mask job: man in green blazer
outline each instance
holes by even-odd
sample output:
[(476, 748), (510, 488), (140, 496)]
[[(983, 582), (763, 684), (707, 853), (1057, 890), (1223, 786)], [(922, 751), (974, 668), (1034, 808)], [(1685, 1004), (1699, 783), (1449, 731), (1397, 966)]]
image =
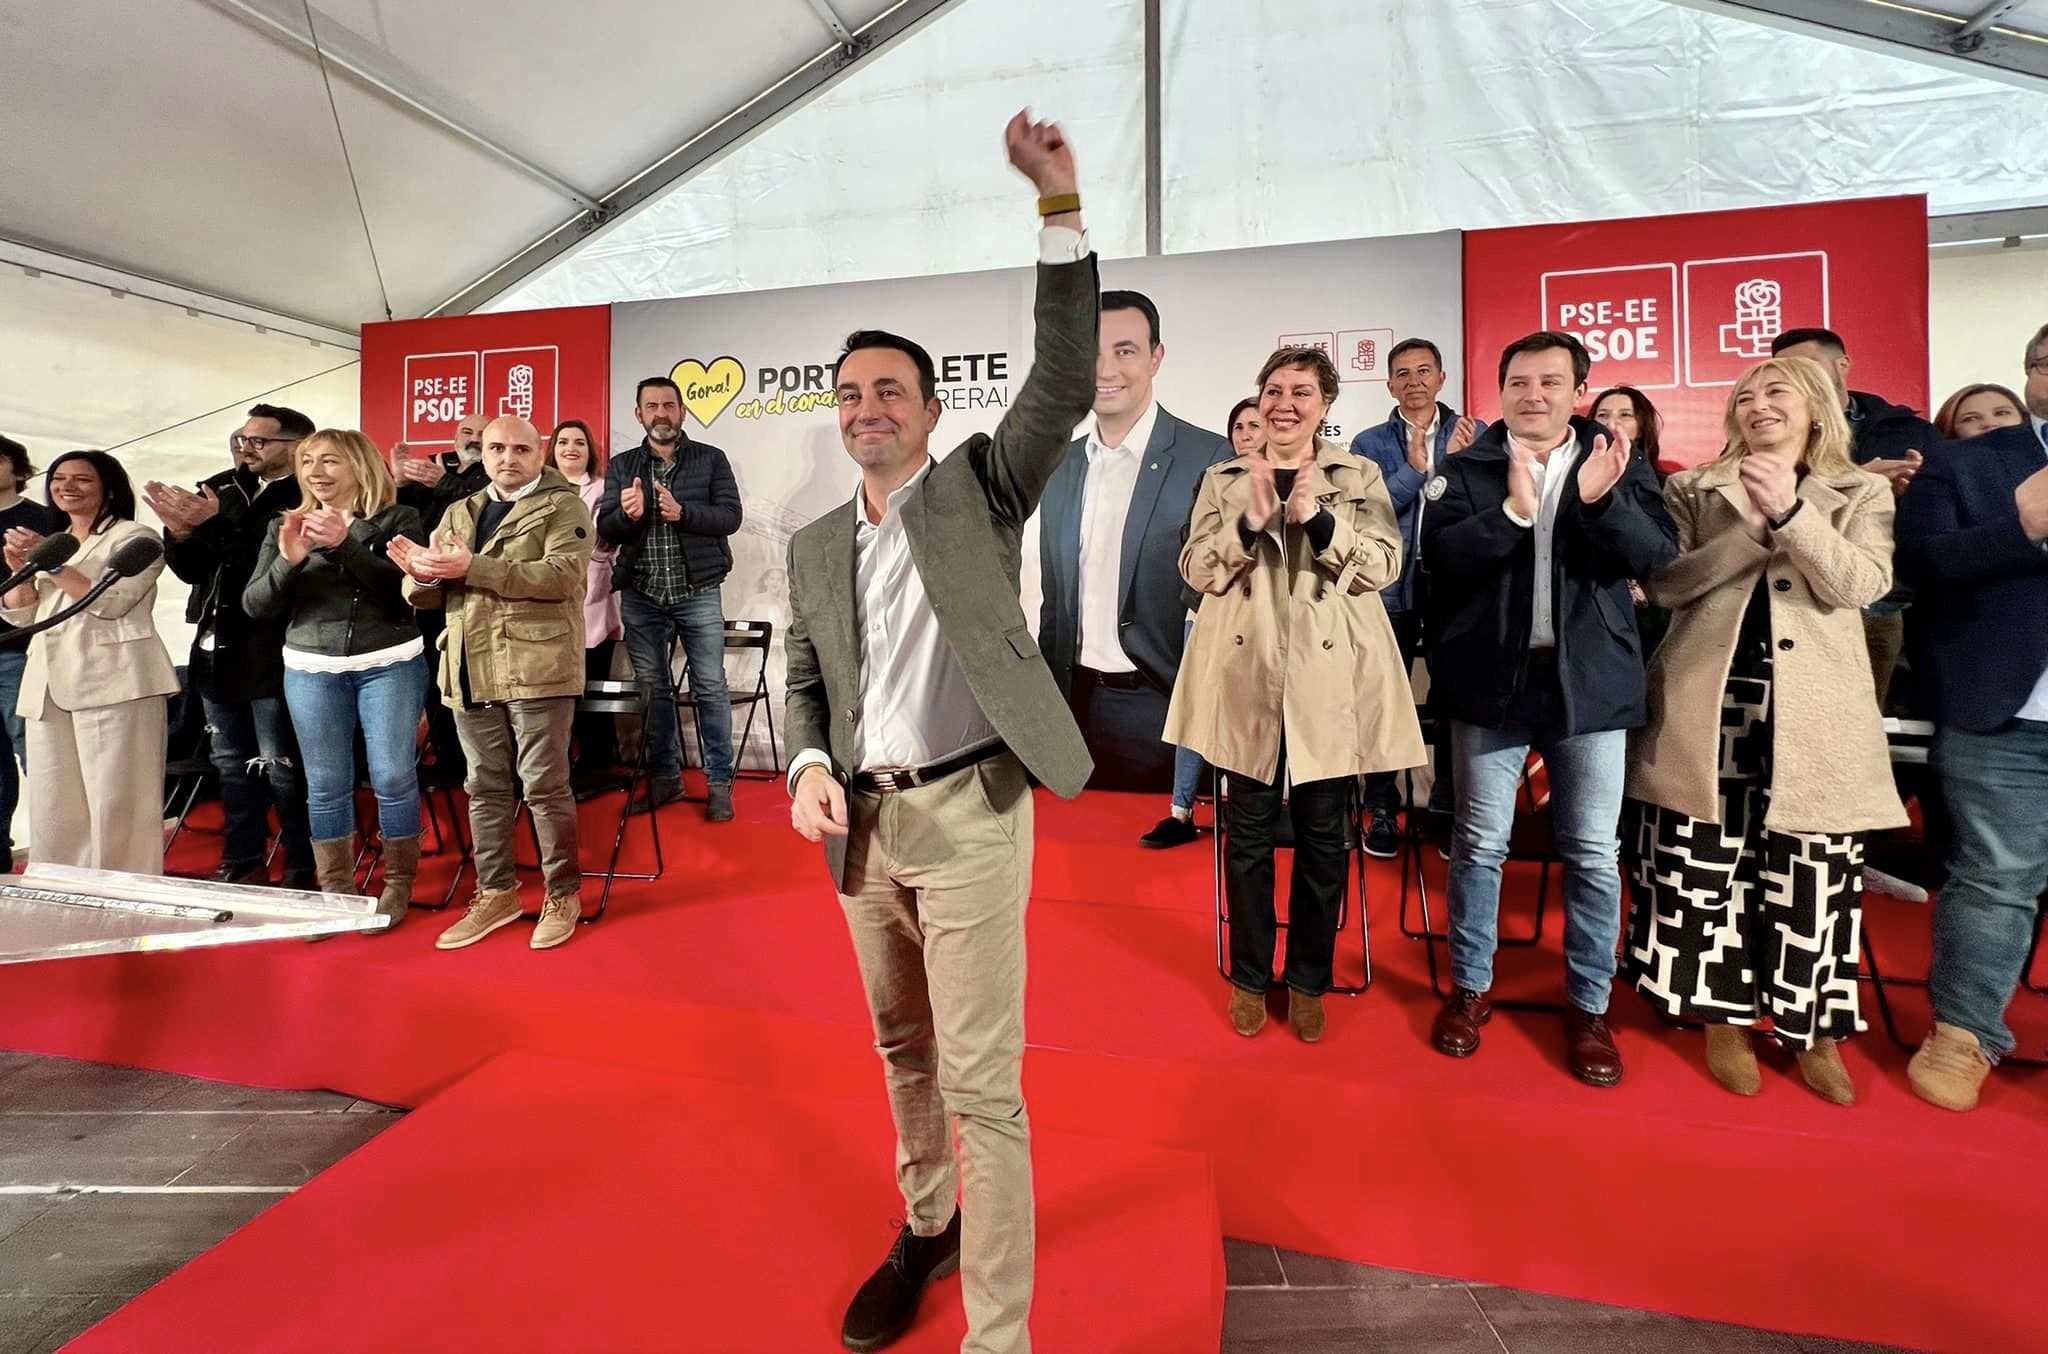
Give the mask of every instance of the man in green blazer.
[[(878, 1350), (908, 1329), (925, 1286), (960, 1267), (969, 1332), (962, 1350), (988, 1354), (1027, 1352), (1035, 1232), (1027, 1119), (1022, 1093), (1025, 909), (1032, 869), (1032, 779), (1069, 798), (1087, 783), (1091, 758), (1019, 606), (1021, 536), (1094, 393), (1099, 281), (1082, 224), (1072, 154), (1059, 127), (1019, 114), (1005, 130), (1010, 162), (1036, 185), (1043, 222), (1031, 373), (993, 436), (975, 434), (941, 461), (928, 448), (941, 414), (931, 356), (914, 342), (876, 329), (851, 334), (834, 375), (841, 434), (862, 478), (855, 499), (799, 531), (790, 542), (787, 701), (793, 826), (821, 842), (850, 927), (881, 1053), (898, 1137), (897, 1171), (908, 1220), (886, 1261), (853, 1297), (841, 1335), (850, 1350)], [(948, 1120), (958, 1122), (960, 1169)]]

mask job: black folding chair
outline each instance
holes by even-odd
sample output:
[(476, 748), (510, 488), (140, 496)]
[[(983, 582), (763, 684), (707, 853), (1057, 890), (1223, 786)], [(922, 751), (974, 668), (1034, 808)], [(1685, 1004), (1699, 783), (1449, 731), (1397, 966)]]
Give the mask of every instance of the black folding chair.
[[(592, 924), (605, 914), (614, 882), (621, 879), (647, 881), (660, 879), (665, 872), (658, 811), (637, 816), (648, 824), (654, 857), (653, 872), (621, 871), (618, 867), (629, 827), (635, 816), (628, 812), (636, 785), (644, 796), (652, 797), (652, 775), (649, 760), (650, 740), (642, 733), (635, 759), (624, 775), (595, 789), (593, 796), (623, 791), (616, 829), (606, 867), (598, 876), (604, 881), (596, 910), (579, 920)], [(636, 682), (599, 679), (588, 682), (576, 708), (579, 715), (634, 716), (642, 721), (643, 730), (652, 708), (651, 689)], [(525, 814), (538, 856), (538, 838), (529, 813)]]
[[(1363, 981), (1357, 984), (1332, 984), (1330, 994), (1360, 995), (1371, 989), (1373, 978), (1367, 910), (1367, 881), (1363, 846), (1365, 833), (1362, 788), (1355, 776), (1347, 794), (1344, 846), (1353, 863), (1353, 874), (1340, 901), (1336, 929), (1340, 940), (1346, 928), (1354, 884), (1357, 897), (1356, 911), (1364, 972)], [(1225, 875), (1227, 827), (1228, 773), (1214, 770), (1214, 894), (1216, 921), (1216, 963), (1219, 974), (1228, 980), (1230, 976), (1228, 949), (1229, 914)], [(1293, 829), (1290, 815), (1283, 810), (1275, 823), (1273, 848), (1293, 847)], [(1285, 985), (1277, 978), (1269, 982), (1269, 990), (1277, 990)], [(1276, 918), (1277, 929), (1288, 929), (1289, 920)]]
[[(769, 620), (728, 620), (724, 627), (724, 657), (729, 660), (734, 653), (759, 655), (752, 688), (737, 689), (728, 676), (728, 703), (731, 708), (747, 707), (746, 722), (734, 738), (735, 775), (752, 779), (779, 780), (783, 768), (767, 676), (774, 626)], [(670, 653), (671, 684), (676, 693), (679, 743), (683, 744), (685, 764), (689, 761), (688, 746), (682, 735), (682, 712), (688, 710), (693, 720), (697, 717), (697, 702), (688, 689), (684, 675), (686, 666), (680, 633), (672, 641)], [(765, 715), (771, 760), (771, 767), (741, 770), (757, 711)], [(701, 765), (701, 748), (696, 762)]]

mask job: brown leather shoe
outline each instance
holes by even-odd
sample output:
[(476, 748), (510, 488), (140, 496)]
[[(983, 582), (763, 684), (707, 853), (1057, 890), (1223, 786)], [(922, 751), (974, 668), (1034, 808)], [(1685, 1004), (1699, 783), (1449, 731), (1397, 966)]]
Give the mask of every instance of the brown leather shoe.
[(1484, 994), (1461, 988), (1456, 990), (1437, 1015), (1433, 1025), (1431, 1039), (1436, 1050), (1450, 1057), (1466, 1057), (1475, 1052), (1480, 1044), (1480, 1029), (1491, 1017), (1492, 1009)]
[(1233, 985), (1229, 1008), (1229, 1014), (1234, 1029), (1242, 1036), (1249, 1037), (1256, 1035), (1264, 1026), (1267, 1014), (1264, 992), (1253, 992)]
[(1303, 1043), (1316, 1043), (1323, 1035), (1326, 1025), (1326, 1016), (1323, 997), (1305, 994), (1289, 989), (1289, 1020), (1294, 1033)]
[(1730, 1091), (1743, 1096), (1756, 1096), (1761, 1090), (1761, 1076), (1748, 1028), (1722, 1024), (1710, 1024), (1705, 1028), (1706, 1060), (1709, 1070), (1717, 1082)]
[(1596, 1087), (1612, 1087), (1620, 1082), (1623, 1072), (1621, 1056), (1604, 1016), (1586, 1012), (1574, 1006), (1569, 1008), (1564, 1019), (1567, 1047), (1567, 1060), (1571, 1071), (1581, 1081)]

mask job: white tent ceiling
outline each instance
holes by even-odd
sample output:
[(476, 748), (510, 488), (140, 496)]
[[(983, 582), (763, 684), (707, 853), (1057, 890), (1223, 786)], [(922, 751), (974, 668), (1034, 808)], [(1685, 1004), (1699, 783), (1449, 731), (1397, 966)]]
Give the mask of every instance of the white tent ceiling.
[(936, 6), (872, 0), (751, 0), (746, 5), (649, 4), (642, 0), (318, 0), (310, 30), (334, 59), (323, 81), (301, 0), (0, 0), (0, 184), (0, 238), (106, 264), (337, 329), (394, 314), (421, 314), (840, 45), (834, 26), (857, 34), (886, 12), (903, 10), (888, 35)]

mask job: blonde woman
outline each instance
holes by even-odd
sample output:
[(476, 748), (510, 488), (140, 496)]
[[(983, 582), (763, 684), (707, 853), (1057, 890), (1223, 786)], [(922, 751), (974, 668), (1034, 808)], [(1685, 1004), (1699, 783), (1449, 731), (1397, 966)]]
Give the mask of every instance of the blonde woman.
[(1885, 480), (1852, 464), (1848, 424), (1827, 372), (1810, 359), (1780, 356), (1749, 369), (1735, 385), (1726, 413), (1727, 452), (1712, 464), (1671, 477), (1665, 500), (1680, 533), (1681, 555), (1647, 584), (1651, 600), (1672, 610), (1671, 630), (1648, 670), (1649, 721), (1631, 741), (1624, 836), (1635, 902), (1626, 966), (1638, 989), (1667, 1017), (1705, 1022), (1708, 1069), (1730, 1091), (1753, 1096), (1762, 1086), (1751, 1033), (1762, 1028), (1795, 1051), (1806, 1084), (1834, 1104), (1852, 1104), (1856, 1093), (1835, 1045), (1862, 1026), (1858, 988), (1862, 832), (1902, 825), (1859, 610), (1891, 589), (1893, 496)]
[(1260, 371), (1258, 405), (1266, 445), (1208, 469), (1202, 481), (1180, 565), (1187, 583), (1205, 595), (1177, 679), (1163, 738), (1200, 755), (1227, 776), (1225, 878), (1231, 925), (1230, 1018), (1238, 1033), (1250, 1037), (1264, 1025), (1275, 941), (1274, 836), (1286, 782), (1295, 843), (1285, 971), (1291, 1027), (1307, 1043), (1323, 1034), (1338, 917), (1346, 886), (1345, 824), (1358, 775), (1419, 765), (1425, 756), (1411, 690), (1379, 593), (1399, 572), (1404, 548), (1390, 499), (1375, 463), (1315, 437), (1339, 391), (1338, 372), (1320, 349), (1288, 348), (1275, 352)]
[(354, 735), (361, 728), (377, 804), (385, 867), (379, 907), (396, 921), (405, 915), (418, 865), (421, 813), (415, 764), (418, 733), (428, 675), (419, 625), (401, 593), (403, 574), (385, 553), (395, 535), (424, 543), (425, 531), (415, 509), (397, 504), (392, 475), (374, 444), (357, 430), (318, 430), (298, 444), (294, 468), (303, 492), (302, 506), (273, 523), (242, 601), (249, 615), (261, 618), (287, 616), (284, 691), (304, 760), (318, 881), (322, 891), (354, 893)]

